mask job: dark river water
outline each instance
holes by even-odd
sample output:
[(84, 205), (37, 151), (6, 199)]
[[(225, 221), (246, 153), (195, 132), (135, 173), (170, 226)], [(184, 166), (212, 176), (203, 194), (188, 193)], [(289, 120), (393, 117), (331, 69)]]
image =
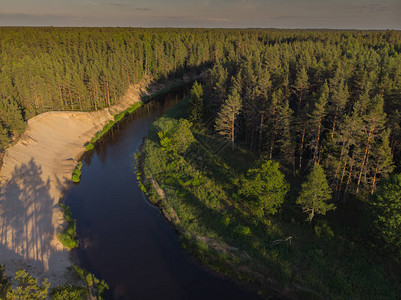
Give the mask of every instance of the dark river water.
[(70, 189), (66, 194), (65, 203), (70, 206), (73, 216), (77, 221), (77, 230), (80, 246), (75, 252), (79, 265), (107, 282), (111, 288), (106, 295), (106, 299), (258, 299), (256, 295), (226, 278), (209, 271), (181, 248), (178, 235), (156, 207), (149, 202), (139, 188), (136, 181), (134, 156), (153, 121), (170, 108), (183, 96), (178, 91), (144, 106), (137, 111), (117, 129), (110, 133), (97, 147), (95, 153), (84, 158), (81, 182)]

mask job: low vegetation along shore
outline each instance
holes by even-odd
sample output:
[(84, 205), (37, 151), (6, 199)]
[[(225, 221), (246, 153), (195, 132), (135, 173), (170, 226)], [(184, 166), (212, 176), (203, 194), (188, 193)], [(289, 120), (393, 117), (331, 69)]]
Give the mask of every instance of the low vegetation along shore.
[[(125, 110), (117, 114), (113, 117), (113, 120), (110, 120), (101, 130), (97, 131), (93, 138), (85, 145), (85, 150), (87, 151), (91, 151), (94, 149), (96, 142), (97, 142), (107, 133), (112, 129), (112, 127), (121, 121), (127, 116), (131, 114), (137, 109), (143, 105), (143, 101), (135, 103), (134, 104)], [(75, 183), (79, 183), (81, 178), (81, 173), (82, 163), (80, 160), (75, 167), (72, 173), (72, 181)]]
[(322, 216), (335, 208), (323, 169), (318, 165), (311, 169), (308, 176), (294, 176), (292, 170), (284, 168), (277, 162), (262, 157), (258, 159), (256, 154), (239, 145), (232, 152), (231, 141), (223, 139), (201, 119), (196, 120), (200, 101), (203, 96), (202, 86), (195, 84), (191, 92), (191, 97), (183, 100), (165, 115), (156, 121), (150, 130), (142, 153), (137, 155), (142, 167), (138, 174), (143, 189), (152, 201), (161, 208), (167, 218), (176, 228), (180, 234), (183, 246), (200, 260), (211, 267), (243, 282), (247, 282), (262, 295), (310, 299), (343, 299), (348, 298), (379, 299), (396, 299), (401, 292), (400, 273), (396, 254), (390, 254), (380, 246), (368, 245), (362, 237), (367, 234), (341, 224), (331, 213), (329, 218)]

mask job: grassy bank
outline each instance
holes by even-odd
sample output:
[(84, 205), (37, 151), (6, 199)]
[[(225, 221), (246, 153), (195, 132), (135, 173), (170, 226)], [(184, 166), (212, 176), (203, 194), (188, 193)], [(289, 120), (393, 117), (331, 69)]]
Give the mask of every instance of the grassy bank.
[(70, 250), (78, 247), (78, 242), (76, 239), (76, 223), (72, 216), (69, 206), (60, 203), (60, 206), (63, 212), (63, 215), (65, 220), (67, 224), (66, 225), (61, 232), (58, 233), (57, 236), (60, 241), (63, 245), (65, 247)]
[[(239, 147), (231, 153), (231, 145), (227, 145), (205, 128), (193, 128), (189, 122), (179, 118), (185, 118), (189, 99), (185, 99), (153, 124), (149, 132), (141, 159), (143, 159), (142, 184), (151, 201), (158, 205), (180, 233), (183, 246), (206, 264), (235, 278), (252, 283), (263, 294), (305, 299), (396, 299), (401, 292), (400, 271), (392, 260), (382, 256), (373, 249), (365, 246), (352, 228), (337, 226), (320, 217), (311, 225), (305, 222), (301, 210), (294, 204), (299, 192), (299, 178), (290, 178), (291, 174), (286, 174), (287, 180), (292, 183), (291, 189), (286, 198), (280, 215), (261, 218), (255, 217), (252, 203), (244, 201), (238, 193), (247, 170), (254, 166), (255, 154)], [(295, 210), (294, 217), (288, 220), (284, 217), (286, 210)]]
[[(144, 104), (142, 103), (144, 102), (137, 102), (125, 110), (119, 113), (114, 116), (114, 120), (110, 120), (103, 128), (104, 129), (99, 130), (91, 140), (85, 146), (86, 152), (91, 151), (95, 148), (95, 144), (107, 133), (117, 124), (122, 121), (126, 117), (133, 113), (135, 111)], [(72, 181), (75, 183), (80, 183), (82, 162), (78, 162), (72, 173)]]
[(95, 134), (95, 135), (85, 147), (87, 151), (89, 151), (93, 150), (96, 143), (98, 141), (116, 124), (122, 121), (125, 117), (130, 115), (131, 114), (136, 110), (143, 105), (143, 102), (137, 102), (131, 106), (127, 109), (119, 113), (114, 116), (114, 120), (110, 120), (103, 128)]

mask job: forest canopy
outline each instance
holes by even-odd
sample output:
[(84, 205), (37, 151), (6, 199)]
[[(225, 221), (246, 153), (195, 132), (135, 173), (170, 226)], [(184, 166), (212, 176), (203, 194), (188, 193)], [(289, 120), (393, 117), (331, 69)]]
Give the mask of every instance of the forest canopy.
[[(183, 29), (83, 28), (4, 28), (0, 29), (0, 142), (2, 148), (15, 136), (24, 131), (26, 121), (37, 114), (52, 110), (97, 110), (115, 103), (124, 93), (129, 85), (148, 75), (156, 79), (172, 76), (181, 76), (186, 72), (202, 66), (214, 66), (210, 81), (219, 76), (219, 82), (210, 82), (217, 85), (214, 96), (224, 99), (232, 78), (240, 70), (252, 86), (254, 95), (246, 95), (250, 102), (261, 101), (262, 94), (270, 97), (274, 95), (278, 101), (292, 100), (290, 104), (297, 120), (299, 113), (308, 114), (315, 104), (310, 101), (327, 79), (330, 87), (329, 105), (322, 115), (323, 124), (332, 129), (333, 136), (339, 130), (344, 112), (348, 112), (361, 94), (372, 96), (377, 94), (384, 98), (384, 110), (392, 113), (387, 116), (386, 127), (390, 128), (389, 136), (391, 149), (399, 154), (399, 117), (397, 97), (400, 93), (400, 33), (395, 31), (319, 31), (263, 30)], [(247, 138), (252, 147), (264, 143), (260, 132), (249, 135), (251, 127), (260, 126), (255, 119), (252, 126), (247, 125)], [(260, 108), (265, 120), (265, 111), (270, 100), (266, 100)], [(276, 143), (277, 134), (270, 152), (276, 152), (281, 143)], [(380, 126), (371, 130), (375, 140), (377, 131), (382, 131)], [(303, 143), (297, 151), (303, 153), (307, 144)], [(244, 106), (244, 114), (249, 115), (249, 107)], [(248, 88), (241, 83), (242, 94)], [(312, 127), (319, 124), (319, 115)], [(303, 136), (302, 129), (295, 139)]]

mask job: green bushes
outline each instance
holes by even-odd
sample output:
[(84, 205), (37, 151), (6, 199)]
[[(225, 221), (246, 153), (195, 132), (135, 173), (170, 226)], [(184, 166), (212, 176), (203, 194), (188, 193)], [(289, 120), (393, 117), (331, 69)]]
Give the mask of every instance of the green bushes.
[(81, 174), (82, 162), (79, 162), (75, 167), (72, 173), (72, 179), (74, 183), (76, 183), (80, 182)]
[(92, 142), (88, 143), (85, 147), (86, 151), (90, 151), (94, 149), (94, 144)]
[(143, 103), (142, 102), (138, 102), (136, 103), (127, 109), (126, 112), (130, 114), (134, 112), (137, 109), (143, 105)]
[(327, 240), (330, 240), (334, 238), (334, 233), (332, 229), (328, 224), (326, 221), (318, 221), (315, 226), (314, 229), (316, 236), (319, 238)]
[(14, 280), (14, 286), (11, 285), (11, 278), (6, 275), (4, 263), (0, 267), (0, 299), (5, 300), (16, 300), (23, 299), (42, 300), (47, 299), (48, 291), (50, 284), (46, 277), (40, 285), (38, 279), (34, 277), (24, 270), (20, 269), (15, 273)]
[(104, 280), (100, 280), (94, 276), (95, 275), (83, 269), (76, 265), (72, 265), (72, 269), (83, 281), (85, 285), (87, 291), (91, 296), (91, 300), (93, 295), (95, 296), (97, 300), (103, 300), (103, 293), (110, 288), (109, 287), (108, 285)]
[(125, 116), (127, 116), (132, 113), (144, 104), (141, 102), (137, 102), (131, 106), (127, 109), (114, 116), (114, 120), (110, 120), (103, 128), (103, 129), (99, 130), (91, 140), (86, 146), (86, 151), (90, 151), (94, 149), (94, 144), (104, 136), (114, 125), (123, 120)]
[(91, 139), (90, 144), (95, 144), (103, 135), (109, 131), (116, 122), (114, 121), (109, 121), (109, 123), (105, 125), (103, 129), (97, 132), (96, 132), (95, 136)]
[[(141, 102), (137, 102), (124, 111), (114, 116), (114, 123), (120, 122), (124, 117), (129, 115), (130, 114), (131, 114), (137, 109), (143, 105), (143, 103)], [(111, 128), (109, 126), (106, 131)]]
[(126, 113), (126, 111), (124, 111), (114, 116), (114, 118), (115, 122), (119, 122), (120, 121), (125, 117)]
[(76, 223), (72, 216), (70, 208), (66, 205), (60, 203), (60, 206), (62, 210), (64, 215), (64, 219), (66, 220), (67, 224), (67, 225), (61, 232), (57, 234), (57, 236), (60, 241), (66, 248), (71, 249), (78, 247), (78, 242), (76, 239)]
[(388, 178), (382, 179), (379, 183), (377, 191), (370, 197), (370, 201), (365, 210), (365, 227), (369, 230), (367, 230), (376, 241), (376, 243), (386, 250), (395, 254), (395, 257), (401, 260), (401, 178), (401, 174), (394, 174)]
[(60, 286), (53, 289), (51, 293), (51, 299), (54, 300), (87, 300), (89, 295), (89, 294), (86, 288), (69, 285), (65, 285), (67, 286)]
[[(4, 263), (0, 267), (0, 300), (15, 300), (19, 299), (30, 300), (40, 300), (49, 299), (48, 291), (50, 284), (46, 278), (42, 283), (39, 283), (37, 278), (33, 277), (27, 272), (21, 269), (17, 271), (14, 277), (16, 284), (13, 289), (11, 282), (11, 278), (6, 273)], [(83, 300), (92, 299), (102, 300), (104, 291), (110, 287), (102, 280), (97, 279), (94, 275), (82, 269), (77, 266), (73, 266), (71, 269), (82, 281), (85, 286), (74, 286), (70, 285), (58, 286), (52, 289), (50, 293), (50, 299), (55, 300)]]
[(195, 140), (193, 135), (190, 129), (192, 125), (188, 120), (184, 119), (180, 119), (178, 122), (174, 120), (167, 126), (167, 123), (164, 124), (168, 129), (158, 132), (158, 136), (160, 140), (160, 144), (166, 151), (170, 151), (174, 155), (179, 155), (185, 153), (191, 145)]

